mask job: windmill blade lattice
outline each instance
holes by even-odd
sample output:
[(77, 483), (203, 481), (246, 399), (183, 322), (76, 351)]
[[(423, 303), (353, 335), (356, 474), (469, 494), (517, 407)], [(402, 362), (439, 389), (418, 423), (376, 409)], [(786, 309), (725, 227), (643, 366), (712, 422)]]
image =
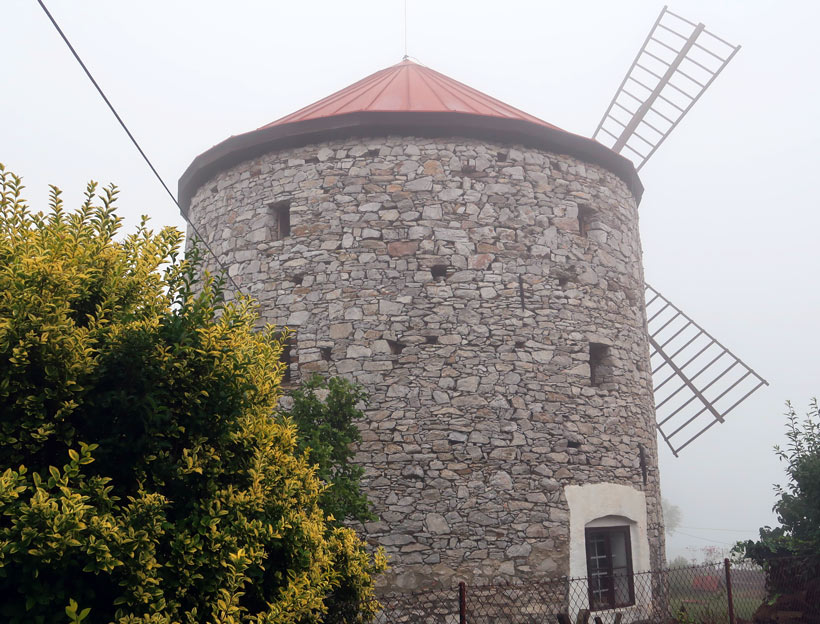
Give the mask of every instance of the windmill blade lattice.
[(596, 129), (592, 137), (618, 153), (626, 150), (625, 155), (632, 159), (639, 171), (734, 56), (740, 48), (729, 43), (706, 30), (702, 23), (694, 23), (670, 11), (664, 7)]
[(662, 437), (675, 456), (694, 440), (717, 423), (754, 392), (768, 383), (689, 317), (647, 283), (645, 293), (657, 426)]

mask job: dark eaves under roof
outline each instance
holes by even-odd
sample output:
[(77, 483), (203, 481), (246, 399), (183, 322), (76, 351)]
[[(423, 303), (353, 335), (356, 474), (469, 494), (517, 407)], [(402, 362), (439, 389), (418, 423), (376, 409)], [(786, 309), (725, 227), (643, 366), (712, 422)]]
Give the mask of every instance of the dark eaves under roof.
[(427, 137), (458, 136), (520, 144), (576, 157), (583, 161), (598, 164), (623, 179), (637, 200), (641, 198), (643, 187), (631, 161), (594, 140), (565, 131), (422, 65), (407, 60), (375, 73), (319, 101), (258, 129), (226, 139), (197, 157), (180, 178), (178, 198), (181, 209), (187, 214), (191, 199), (199, 187), (214, 175), (241, 162), (271, 151), (342, 138), (395, 134)]

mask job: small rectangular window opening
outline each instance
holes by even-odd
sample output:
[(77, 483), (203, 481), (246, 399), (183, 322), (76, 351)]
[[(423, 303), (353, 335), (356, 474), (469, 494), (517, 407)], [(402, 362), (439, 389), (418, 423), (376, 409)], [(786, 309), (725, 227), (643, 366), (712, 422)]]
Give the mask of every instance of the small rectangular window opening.
[(387, 339), (387, 341), (390, 351), (393, 355), (397, 355), (401, 354), (406, 345), (397, 341)]
[(439, 264), (431, 267), (430, 271), (433, 278), (437, 280), (442, 280), (446, 279), (448, 271), (448, 265)]
[(589, 356), (590, 382), (591, 386), (595, 387), (599, 386), (604, 382), (606, 369), (606, 365), (609, 353), (609, 347), (603, 344), (590, 342), (589, 345)]
[(587, 528), (585, 532), (586, 544), (588, 586), (590, 609), (595, 610), (608, 609), (629, 606), (635, 603), (629, 526), (615, 526), (613, 527)]
[(595, 216), (595, 211), (586, 206), (578, 206), (578, 215), (577, 215), (579, 227), (579, 234), (583, 237), (587, 238), (593, 220)]
[(331, 361), (332, 357), (332, 347), (320, 347), (320, 352), (321, 356), (324, 361)]
[(290, 213), (290, 201), (281, 201), (271, 204), (270, 208), (273, 219), (274, 239), (279, 240), (289, 236), (291, 232)]

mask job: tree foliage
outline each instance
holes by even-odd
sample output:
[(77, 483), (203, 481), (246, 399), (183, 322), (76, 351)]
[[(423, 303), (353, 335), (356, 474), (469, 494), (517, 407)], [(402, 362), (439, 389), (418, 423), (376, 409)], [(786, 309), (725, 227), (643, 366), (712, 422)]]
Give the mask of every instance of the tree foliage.
[(346, 521), (355, 520), (363, 523), (375, 519), (370, 510), (370, 503), (360, 487), (360, 481), (365, 469), (351, 461), (353, 457), (351, 445), (361, 441), (361, 435), (354, 422), (364, 416), (358, 405), (367, 401), (367, 394), (362, 386), (341, 378), (326, 379), (314, 374), (289, 395), (293, 404), (288, 410), (282, 410), (282, 415), (292, 420), (298, 430), (298, 450), (307, 453), (309, 462), (316, 465), (319, 478), (330, 486), (320, 494), (320, 505), (325, 512), (333, 517), (336, 525), (340, 526)]
[(685, 567), (692, 565), (692, 564), (687, 558), (682, 555), (679, 555), (674, 558), (668, 563), (668, 567), (672, 568), (676, 568)]
[(179, 258), (181, 233), (168, 227), (153, 233), (144, 220), (135, 233), (122, 237), (114, 206), (117, 190), (89, 184), (83, 206), (74, 212), (64, 210), (59, 190), (53, 188), (48, 212), (32, 212), (21, 197), (21, 180), (0, 167), (0, 596), (0, 619), (5, 622), (231, 623), (246, 622), (306, 623), (320, 621), (327, 610), (345, 621), (366, 621), (372, 613), (373, 576), (385, 566), (381, 552), (371, 558), (354, 531), (329, 523), (319, 503), (324, 489), (308, 459), (297, 451), (296, 427), (289, 421), (272, 419), (280, 392), (282, 343), (271, 326), (255, 332), (256, 310), (249, 300), (225, 303), (220, 282), (206, 275), (198, 282), (198, 253)]
[(679, 506), (673, 504), (666, 499), (662, 498), (662, 507), (665, 531), (669, 534), (674, 534), (680, 525), (682, 518), (682, 512)]
[(785, 448), (775, 446), (775, 451), (780, 460), (786, 464), (787, 484), (774, 486), (777, 499), (773, 507), (780, 525), (774, 528), (766, 526), (759, 530), (760, 539), (738, 543), (736, 550), (759, 563), (767, 565), (787, 557), (800, 557), (799, 567), (803, 572), (820, 573), (820, 407), (816, 399), (812, 399), (806, 416), (801, 421), (792, 405), (787, 402), (786, 421), (786, 435), (788, 442)]

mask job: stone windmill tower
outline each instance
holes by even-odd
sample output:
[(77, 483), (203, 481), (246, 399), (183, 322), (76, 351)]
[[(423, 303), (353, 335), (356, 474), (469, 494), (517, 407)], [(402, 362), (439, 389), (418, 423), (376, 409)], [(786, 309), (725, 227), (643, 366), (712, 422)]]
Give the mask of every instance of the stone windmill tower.
[(632, 572), (662, 565), (664, 545), (660, 498), (650, 342), (657, 337), (647, 327), (637, 210), (643, 189), (632, 162), (601, 143), (562, 130), (417, 63), (405, 59), (279, 121), (224, 141), (196, 158), (180, 180), (180, 205), (244, 291), (257, 298), (265, 321), (297, 330), (289, 355), (294, 379), (316, 371), (361, 381), (372, 396), (357, 458), (366, 468), (366, 486), (380, 520), (365, 527), (370, 541), (385, 546), (393, 562), (386, 583), (403, 589), (438, 583), (588, 574), (599, 563), (620, 579), (610, 591), (612, 601), (629, 601)]

